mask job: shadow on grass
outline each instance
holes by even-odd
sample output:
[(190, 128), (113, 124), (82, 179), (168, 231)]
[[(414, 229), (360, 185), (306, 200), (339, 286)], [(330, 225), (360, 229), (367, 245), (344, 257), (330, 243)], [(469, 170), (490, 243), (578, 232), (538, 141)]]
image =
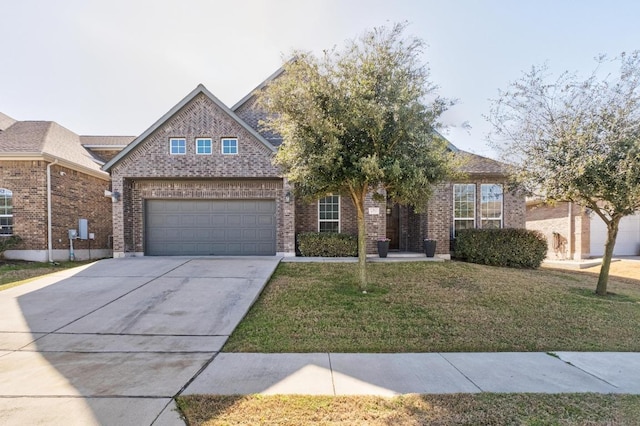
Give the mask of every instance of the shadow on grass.
[(591, 300), (600, 301), (616, 302), (625, 303), (636, 303), (640, 302), (637, 298), (634, 298), (626, 295), (608, 292), (606, 296), (601, 296), (597, 295), (593, 289), (579, 288), (570, 288), (569, 292), (576, 295), (587, 298)]

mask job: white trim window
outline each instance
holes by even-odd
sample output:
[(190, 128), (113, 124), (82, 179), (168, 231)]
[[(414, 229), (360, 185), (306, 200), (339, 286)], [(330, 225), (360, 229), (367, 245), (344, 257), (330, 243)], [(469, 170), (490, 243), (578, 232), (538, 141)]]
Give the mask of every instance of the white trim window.
[(12, 200), (13, 196), (11, 190), (0, 188), (0, 236), (9, 236), (13, 235), (13, 205)]
[(476, 192), (476, 184), (453, 184), (453, 218), (454, 222), (453, 227), (453, 236), (455, 237), (458, 231), (464, 229), (475, 228), (476, 224), (475, 212)]
[(195, 139), (196, 149), (196, 154), (199, 155), (211, 155), (212, 153), (212, 139), (210, 138), (197, 138)]
[(170, 154), (173, 155), (185, 155), (186, 153), (186, 139), (184, 138), (171, 138), (169, 139), (170, 143)]
[(481, 227), (487, 229), (503, 228), (503, 187), (499, 184), (481, 184), (481, 192), (480, 215)]
[(238, 139), (236, 138), (222, 138), (221, 141), (221, 153), (224, 155), (233, 155), (238, 154)]
[(319, 232), (325, 232), (340, 233), (340, 199), (339, 195), (329, 195), (318, 200), (318, 228)]

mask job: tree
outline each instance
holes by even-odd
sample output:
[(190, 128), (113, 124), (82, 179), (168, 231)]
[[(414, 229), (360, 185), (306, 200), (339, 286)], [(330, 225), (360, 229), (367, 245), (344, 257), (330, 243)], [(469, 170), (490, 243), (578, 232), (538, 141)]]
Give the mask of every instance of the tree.
[(284, 73), (267, 85), (260, 95), (260, 103), (271, 116), (263, 126), (282, 135), (283, 141), (274, 160), (295, 187), (295, 194), (309, 200), (334, 193), (350, 197), (357, 209), (359, 273), (360, 287), (366, 288), (365, 196), (374, 190), (377, 200), (385, 195), (398, 202), (423, 208), (432, 192), (432, 185), (445, 177), (450, 170), (445, 142), (433, 132), (438, 118), (452, 102), (436, 96), (436, 87), (429, 80), (429, 69), (419, 61), (425, 44), (417, 38), (402, 38), (406, 24), (396, 24), (390, 29), (382, 27), (367, 31), (358, 39), (348, 42), (344, 49), (325, 51), (321, 57), (295, 51), (294, 59), (284, 64)]
[[(502, 150), (503, 158), (514, 165), (516, 181), (531, 193), (545, 197), (553, 202), (562, 201), (573, 202), (591, 210), (605, 222), (608, 233), (602, 265), (596, 289), (597, 295), (606, 295), (610, 264), (621, 218), (640, 210), (640, 52), (636, 51), (629, 55), (623, 54), (611, 61), (602, 56), (598, 60), (598, 65), (589, 77), (582, 79), (574, 73), (565, 72), (551, 82), (546, 67), (534, 67), (493, 101), (488, 119), (493, 126), (493, 133), (489, 137), (495, 147)], [(617, 71), (602, 76), (603, 69), (614, 65), (620, 66)]]

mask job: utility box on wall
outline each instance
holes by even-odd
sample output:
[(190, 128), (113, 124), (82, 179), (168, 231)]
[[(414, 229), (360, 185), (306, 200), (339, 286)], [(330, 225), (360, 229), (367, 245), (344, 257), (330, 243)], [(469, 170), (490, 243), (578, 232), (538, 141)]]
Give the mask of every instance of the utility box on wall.
[(78, 238), (82, 240), (87, 240), (88, 238), (88, 220), (86, 219), (79, 219), (78, 226)]

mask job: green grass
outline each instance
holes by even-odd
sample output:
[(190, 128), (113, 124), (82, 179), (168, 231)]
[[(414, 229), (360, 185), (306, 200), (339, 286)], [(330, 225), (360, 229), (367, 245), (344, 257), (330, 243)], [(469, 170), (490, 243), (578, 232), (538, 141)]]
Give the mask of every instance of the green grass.
[(56, 262), (55, 264), (36, 262), (17, 261), (7, 260), (3, 260), (0, 266), (0, 291), (30, 282), (39, 277), (62, 270), (71, 268), (94, 262), (96, 260), (86, 261), (78, 261), (72, 262), (68, 261), (62, 262)]
[(259, 396), (218, 396), (204, 395), (182, 396), (177, 399), (178, 405), (190, 425), (341, 425), (475, 425), (636, 425), (640, 416), (640, 396), (587, 394), (482, 394), (429, 395), (407, 395), (391, 398), (364, 396), (335, 397), (327, 396)]
[(314, 263), (282, 263), (261, 296), (224, 347), (225, 352), (420, 352), (542, 351), (640, 351), (640, 281), (611, 279), (609, 286), (610, 296), (597, 298), (594, 294), (597, 277), (580, 273), (549, 270), (521, 270), (493, 267), (457, 262), (374, 263), (369, 266), (369, 291), (365, 295), (356, 288), (356, 264)]

